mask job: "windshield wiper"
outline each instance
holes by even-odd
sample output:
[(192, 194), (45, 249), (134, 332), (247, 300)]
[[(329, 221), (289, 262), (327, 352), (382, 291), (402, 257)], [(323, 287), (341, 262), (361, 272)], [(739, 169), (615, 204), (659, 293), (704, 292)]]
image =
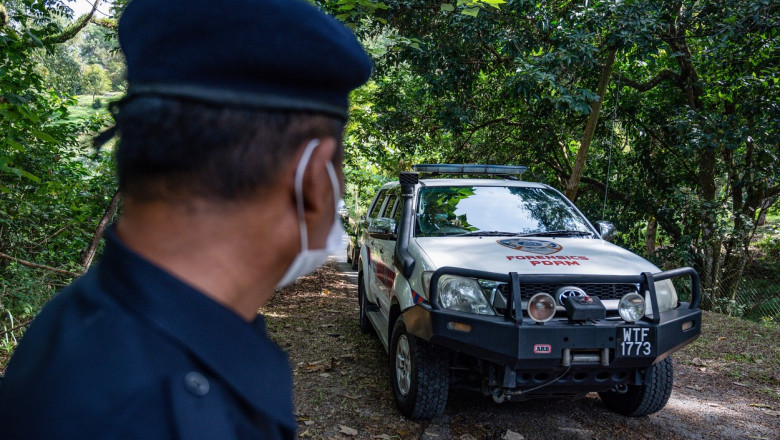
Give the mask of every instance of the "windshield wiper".
[(591, 236), (595, 235), (591, 232), (586, 231), (570, 230), (556, 230), (552, 231), (542, 231), (515, 235), (525, 237), (534, 236), (562, 237), (574, 237)]
[(542, 231), (527, 233), (522, 233), (499, 231), (475, 231), (457, 234), (452, 234), (449, 236), (456, 236), (460, 237), (465, 236), (501, 236), (524, 237), (540, 236), (557, 237), (570, 237), (593, 236), (592, 232), (572, 230), (556, 230), (552, 231)]
[(458, 234), (454, 234), (453, 236), (517, 236), (518, 234), (512, 232), (494, 231), (473, 231), (471, 232), (462, 233)]

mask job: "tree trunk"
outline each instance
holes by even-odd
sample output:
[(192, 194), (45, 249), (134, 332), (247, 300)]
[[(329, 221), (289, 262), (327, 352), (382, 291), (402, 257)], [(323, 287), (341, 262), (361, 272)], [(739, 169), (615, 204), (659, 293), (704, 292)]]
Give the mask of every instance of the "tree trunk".
[(715, 171), (716, 159), (714, 150), (708, 150), (702, 152), (699, 159), (698, 180), (698, 194), (702, 207), (700, 212), (701, 234), (701, 248), (703, 252), (700, 273), (701, 281), (703, 289), (715, 297), (721, 296), (717, 290), (718, 276), (720, 268), (722, 240), (718, 230), (717, 217), (717, 208), (714, 206), (717, 188), (715, 182)]
[(655, 252), (655, 246), (657, 235), (657, 221), (653, 216), (648, 222), (646, 231), (645, 242), (646, 252), (648, 256), (652, 256)]
[(775, 196), (773, 197), (769, 197), (764, 199), (761, 204), (759, 208), (759, 216), (757, 222), (757, 226), (766, 226), (766, 220), (769, 209), (779, 198)]
[(592, 104), (585, 130), (582, 137), (580, 146), (571, 175), (566, 188), (566, 197), (572, 201), (575, 201), (579, 184), (583, 174), (587, 154), (595, 132), (599, 117), (600, 112), (614, 64), (617, 50), (616, 46), (608, 49), (608, 52), (599, 82), (597, 93), (599, 97), (598, 101)]
[(117, 211), (120, 198), (120, 192), (116, 191), (103, 216), (99, 223), (89, 246), (85, 252), (83, 257), (81, 263), (85, 271), (89, 268), (92, 262), (100, 241), (109, 222), (113, 217)]

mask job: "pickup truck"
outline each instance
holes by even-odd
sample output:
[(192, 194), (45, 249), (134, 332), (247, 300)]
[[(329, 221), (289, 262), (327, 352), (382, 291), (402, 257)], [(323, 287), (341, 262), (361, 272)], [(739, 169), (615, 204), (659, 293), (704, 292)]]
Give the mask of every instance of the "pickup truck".
[[(401, 413), (408, 418), (431, 418), (443, 413), (451, 387), (473, 389), (498, 402), (539, 398), (579, 398), (596, 391), (607, 408), (627, 416), (644, 416), (661, 410), (670, 398), (673, 382), (672, 354), (696, 339), (702, 331), (698, 274), (690, 267), (663, 271), (646, 260), (608, 241), (615, 227), (602, 221), (595, 228), (569, 200), (551, 186), (519, 180), (525, 168), (516, 166), (420, 164), (379, 189), (361, 226), (359, 254), (355, 256), (358, 272), (359, 326), (364, 333), (374, 332), (387, 350), (395, 400)], [(689, 302), (681, 302), (672, 280), (680, 277), (690, 291)]]

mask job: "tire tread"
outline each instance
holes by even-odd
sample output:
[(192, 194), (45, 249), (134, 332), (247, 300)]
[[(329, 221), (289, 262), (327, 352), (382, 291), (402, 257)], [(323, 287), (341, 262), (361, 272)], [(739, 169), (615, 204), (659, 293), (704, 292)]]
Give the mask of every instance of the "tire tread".
[(664, 408), (670, 398), (673, 386), (673, 364), (671, 358), (667, 358), (648, 368), (644, 383), (640, 385), (629, 385), (628, 392), (621, 394), (613, 391), (603, 392), (599, 394), (606, 407), (620, 414), (633, 417), (639, 417), (649, 415), (657, 412)]
[[(411, 419), (430, 419), (442, 414), (447, 403), (449, 388), (449, 355), (445, 349), (431, 345), (425, 341), (407, 333), (402, 319), (399, 319), (394, 327), (391, 340), (390, 359), (390, 373), (397, 405), (403, 415)], [(394, 361), (397, 341), (402, 333), (407, 335), (409, 342), (413, 366), (412, 388), (406, 398), (401, 395), (396, 382)]]

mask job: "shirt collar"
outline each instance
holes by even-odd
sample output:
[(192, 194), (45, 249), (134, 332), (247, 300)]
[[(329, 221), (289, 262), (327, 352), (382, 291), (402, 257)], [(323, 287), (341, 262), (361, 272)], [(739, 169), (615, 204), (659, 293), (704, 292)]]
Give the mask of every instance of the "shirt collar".
[(292, 378), (287, 355), (267, 337), (263, 318), (260, 314), (252, 323), (248, 323), (235, 313), (148, 261), (125, 246), (110, 227), (105, 234), (106, 246), (98, 270), (102, 285), (121, 302), (145, 320), (176, 341), (219, 377), (238, 395), (257, 410), (274, 418), (294, 431), (297, 425), (293, 417)]

